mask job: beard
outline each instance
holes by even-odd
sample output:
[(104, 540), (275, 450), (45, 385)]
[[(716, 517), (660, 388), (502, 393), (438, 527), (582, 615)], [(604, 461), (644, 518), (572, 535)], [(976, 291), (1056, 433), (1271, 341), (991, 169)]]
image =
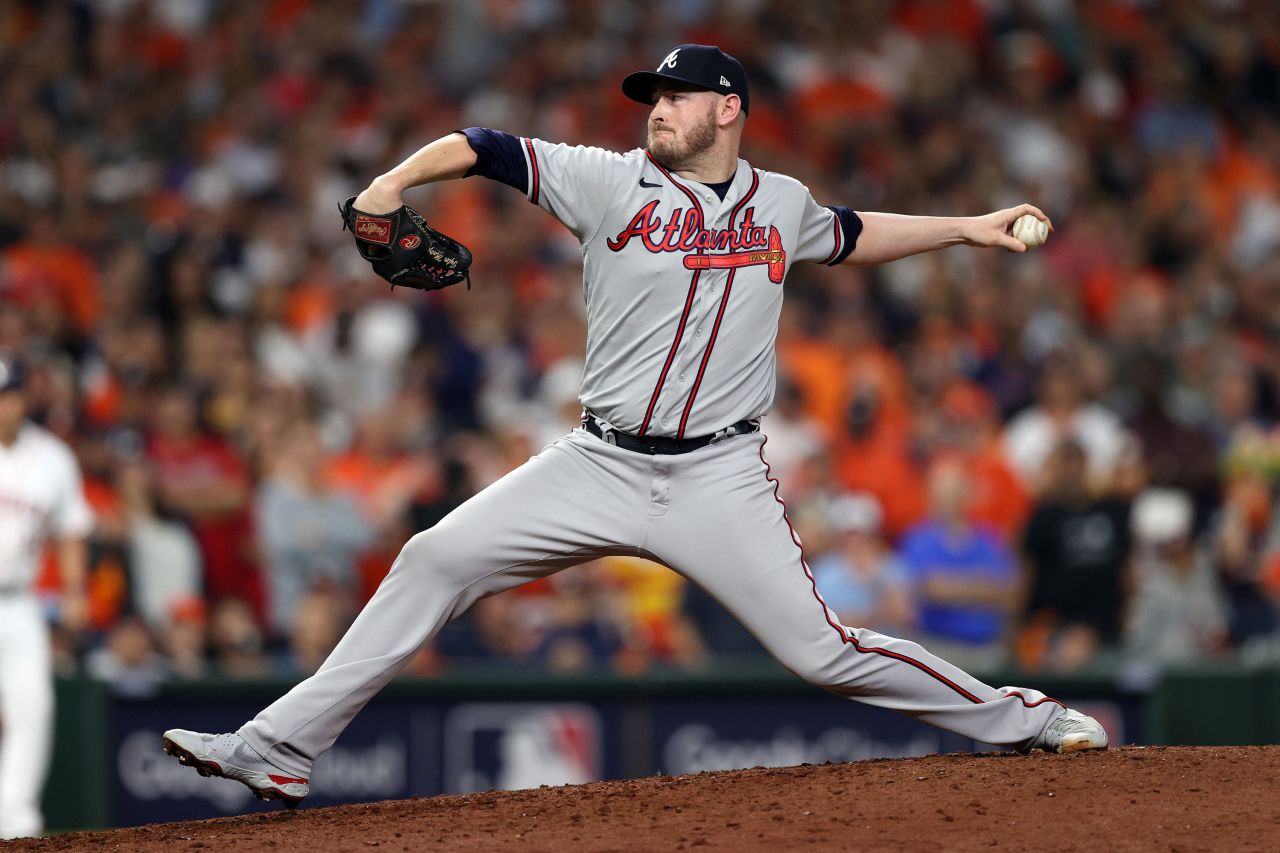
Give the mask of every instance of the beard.
[(702, 121), (692, 126), (682, 135), (675, 132), (655, 130), (650, 124), (647, 139), (647, 148), (660, 163), (669, 169), (682, 169), (714, 145), (716, 137), (715, 108), (711, 107)]

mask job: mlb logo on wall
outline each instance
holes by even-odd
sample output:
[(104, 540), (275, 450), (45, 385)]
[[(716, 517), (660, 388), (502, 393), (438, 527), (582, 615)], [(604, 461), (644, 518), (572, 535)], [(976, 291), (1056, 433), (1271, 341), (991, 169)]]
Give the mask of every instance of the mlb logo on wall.
[(513, 703), (471, 703), (457, 706), (448, 713), (444, 726), (444, 780), (446, 793), (467, 793), (491, 789), (512, 790), (549, 785), (580, 784), (597, 780), (601, 775), (601, 723), (598, 713), (590, 707), (577, 704)]

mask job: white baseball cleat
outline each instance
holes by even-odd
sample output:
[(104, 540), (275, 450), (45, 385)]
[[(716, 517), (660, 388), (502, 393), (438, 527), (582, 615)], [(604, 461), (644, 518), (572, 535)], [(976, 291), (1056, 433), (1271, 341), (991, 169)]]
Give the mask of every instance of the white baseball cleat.
[(1108, 735), (1100, 723), (1095, 719), (1072, 709), (1068, 708), (1047, 725), (1032, 748), (1058, 753), (1071, 753), (1081, 751), (1106, 749), (1108, 745)]
[(173, 728), (163, 734), (163, 748), (165, 753), (175, 756), (181, 764), (194, 767), (201, 776), (216, 776), (240, 782), (250, 788), (256, 797), (263, 800), (280, 799), (291, 809), (309, 794), (309, 783), (307, 779), (289, 775), (270, 764), (237, 734), (206, 734)]

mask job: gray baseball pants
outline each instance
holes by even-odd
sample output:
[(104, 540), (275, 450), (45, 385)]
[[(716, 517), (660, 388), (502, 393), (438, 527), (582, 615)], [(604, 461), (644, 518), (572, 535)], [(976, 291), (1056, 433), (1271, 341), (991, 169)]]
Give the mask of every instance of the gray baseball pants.
[(245, 741), (285, 772), (307, 778), (314, 760), (328, 749), (358, 712), (440, 628), (479, 599), (582, 562), (609, 555), (642, 555), (669, 566), (712, 593), (788, 669), (810, 682), (842, 696), (894, 710), (978, 741), (1021, 748), (1028, 747), (1063, 706), (1033, 689), (990, 687), (912, 642), (842, 625), (821, 599), (764, 458), (762, 434), (739, 435), (683, 455), (649, 455), (618, 448), (579, 427), (406, 543), (385, 580), (321, 668), (238, 730)]

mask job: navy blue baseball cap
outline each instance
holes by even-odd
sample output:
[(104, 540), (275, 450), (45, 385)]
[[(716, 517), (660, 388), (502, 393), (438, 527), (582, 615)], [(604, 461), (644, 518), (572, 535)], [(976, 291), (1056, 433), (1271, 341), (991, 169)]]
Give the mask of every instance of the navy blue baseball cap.
[(687, 84), (724, 95), (737, 93), (741, 100), (741, 107), (744, 114), (749, 111), (749, 93), (746, 73), (739, 61), (716, 46), (693, 44), (684, 44), (671, 50), (654, 71), (642, 71), (629, 74), (622, 82), (622, 91), (628, 98), (652, 106), (654, 89), (661, 82), (673, 82)]
[(21, 361), (9, 354), (0, 354), (0, 393), (20, 390), (24, 387), (26, 378), (26, 371)]

